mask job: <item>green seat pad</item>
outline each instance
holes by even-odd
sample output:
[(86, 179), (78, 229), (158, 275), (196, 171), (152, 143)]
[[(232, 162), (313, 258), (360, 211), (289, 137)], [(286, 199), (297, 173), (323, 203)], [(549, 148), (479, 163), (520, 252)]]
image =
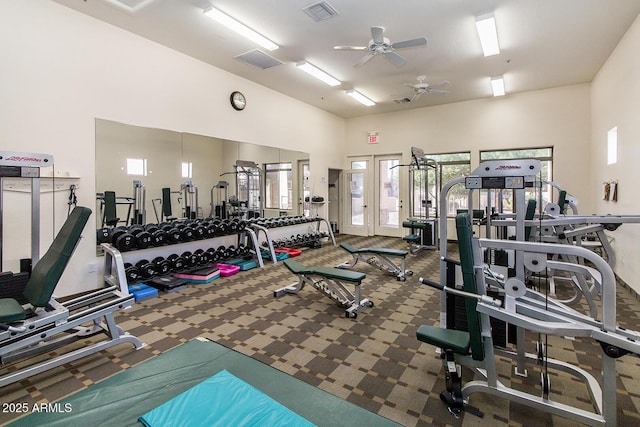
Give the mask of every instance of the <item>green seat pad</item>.
[(416, 234), (410, 234), (403, 237), (403, 240), (408, 241), (418, 241), (420, 240), (420, 236)]
[(22, 306), (15, 299), (9, 298), (2, 298), (0, 301), (0, 322), (5, 323), (10, 323), (26, 319), (25, 318), (25, 312)]
[(385, 255), (402, 256), (406, 256), (408, 252), (405, 250), (394, 249), (384, 248), (362, 248), (360, 249), (353, 246), (345, 243), (341, 243), (340, 246), (344, 249), (351, 253), (368, 253)]
[(449, 349), (458, 354), (465, 355), (469, 353), (470, 337), (468, 332), (443, 328), (434, 326), (422, 325), (417, 330), (416, 335), (418, 340), (444, 349)]
[(346, 281), (360, 283), (366, 276), (366, 274), (359, 272), (348, 270), (340, 269), (332, 267), (315, 267), (313, 273), (329, 278)]

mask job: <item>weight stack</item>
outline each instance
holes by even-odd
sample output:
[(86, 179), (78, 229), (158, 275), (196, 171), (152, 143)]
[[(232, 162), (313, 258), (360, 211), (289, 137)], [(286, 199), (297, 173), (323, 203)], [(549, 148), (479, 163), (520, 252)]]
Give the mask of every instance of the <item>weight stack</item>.
[(28, 302), (24, 296), (24, 289), (29, 279), (30, 275), (26, 272), (15, 273), (9, 272), (2, 272), (0, 275), (0, 298), (12, 298), (16, 300), (21, 304), (25, 304)]
[[(446, 297), (447, 315), (447, 329), (453, 329), (463, 331), (468, 331), (467, 317), (464, 297), (447, 293)], [(496, 347), (506, 347), (508, 338), (510, 343), (515, 343), (515, 338), (514, 329), (513, 325), (507, 325), (504, 321), (492, 318), (490, 318), (493, 342)], [(503, 297), (494, 292), (488, 292), (488, 296), (498, 299), (503, 300)]]

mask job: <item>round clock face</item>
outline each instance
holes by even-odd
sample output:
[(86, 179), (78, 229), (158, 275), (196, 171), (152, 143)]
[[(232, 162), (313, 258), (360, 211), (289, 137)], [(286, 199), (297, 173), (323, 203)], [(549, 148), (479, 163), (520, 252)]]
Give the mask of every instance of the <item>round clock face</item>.
[(233, 91), (230, 97), (230, 101), (234, 109), (238, 110), (242, 110), (245, 108), (246, 104), (246, 99), (244, 95), (242, 93), (238, 91)]

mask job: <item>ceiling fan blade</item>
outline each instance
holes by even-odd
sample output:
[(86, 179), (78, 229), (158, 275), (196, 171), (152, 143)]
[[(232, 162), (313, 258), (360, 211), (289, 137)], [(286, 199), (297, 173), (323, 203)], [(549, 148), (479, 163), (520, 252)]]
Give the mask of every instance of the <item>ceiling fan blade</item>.
[(443, 81), (441, 82), (436, 83), (432, 84), (429, 84), (429, 87), (432, 88), (440, 87), (444, 86), (449, 85), (450, 82), (448, 81)]
[(444, 95), (448, 95), (449, 93), (449, 91), (433, 89), (431, 89), (430, 88), (429, 93), (433, 94)]
[(390, 62), (399, 67), (403, 65), (407, 62), (406, 61), (403, 57), (394, 52), (390, 51), (388, 51), (383, 54), (386, 59)]
[(371, 32), (373, 41), (377, 44), (380, 44), (384, 42), (383, 33), (384, 33), (384, 29), (383, 27), (373, 26), (375, 27), (371, 27)]
[(339, 50), (358, 51), (366, 50), (369, 48), (362, 46), (334, 46), (334, 50)]
[(427, 38), (425, 37), (421, 37), (419, 38), (392, 43), (391, 47), (395, 49), (399, 49), (411, 47), (423, 46), (427, 44)]
[(363, 66), (368, 62), (375, 56), (373, 53), (370, 53), (366, 55), (359, 61), (353, 66), (356, 68), (358, 68)]
[(416, 92), (411, 99), (411, 101), (415, 101), (419, 99), (420, 97), (424, 92)]

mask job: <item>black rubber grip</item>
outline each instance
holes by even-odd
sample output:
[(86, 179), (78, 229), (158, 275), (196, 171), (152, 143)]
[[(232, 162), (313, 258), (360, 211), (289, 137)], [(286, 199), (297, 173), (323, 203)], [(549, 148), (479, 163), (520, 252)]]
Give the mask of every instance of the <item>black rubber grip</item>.
[(433, 281), (428, 279), (425, 279), (421, 277), (420, 279), (419, 277), (419, 282), (421, 283), (437, 289), (439, 290), (443, 290), (444, 288), (444, 286), (438, 282)]

